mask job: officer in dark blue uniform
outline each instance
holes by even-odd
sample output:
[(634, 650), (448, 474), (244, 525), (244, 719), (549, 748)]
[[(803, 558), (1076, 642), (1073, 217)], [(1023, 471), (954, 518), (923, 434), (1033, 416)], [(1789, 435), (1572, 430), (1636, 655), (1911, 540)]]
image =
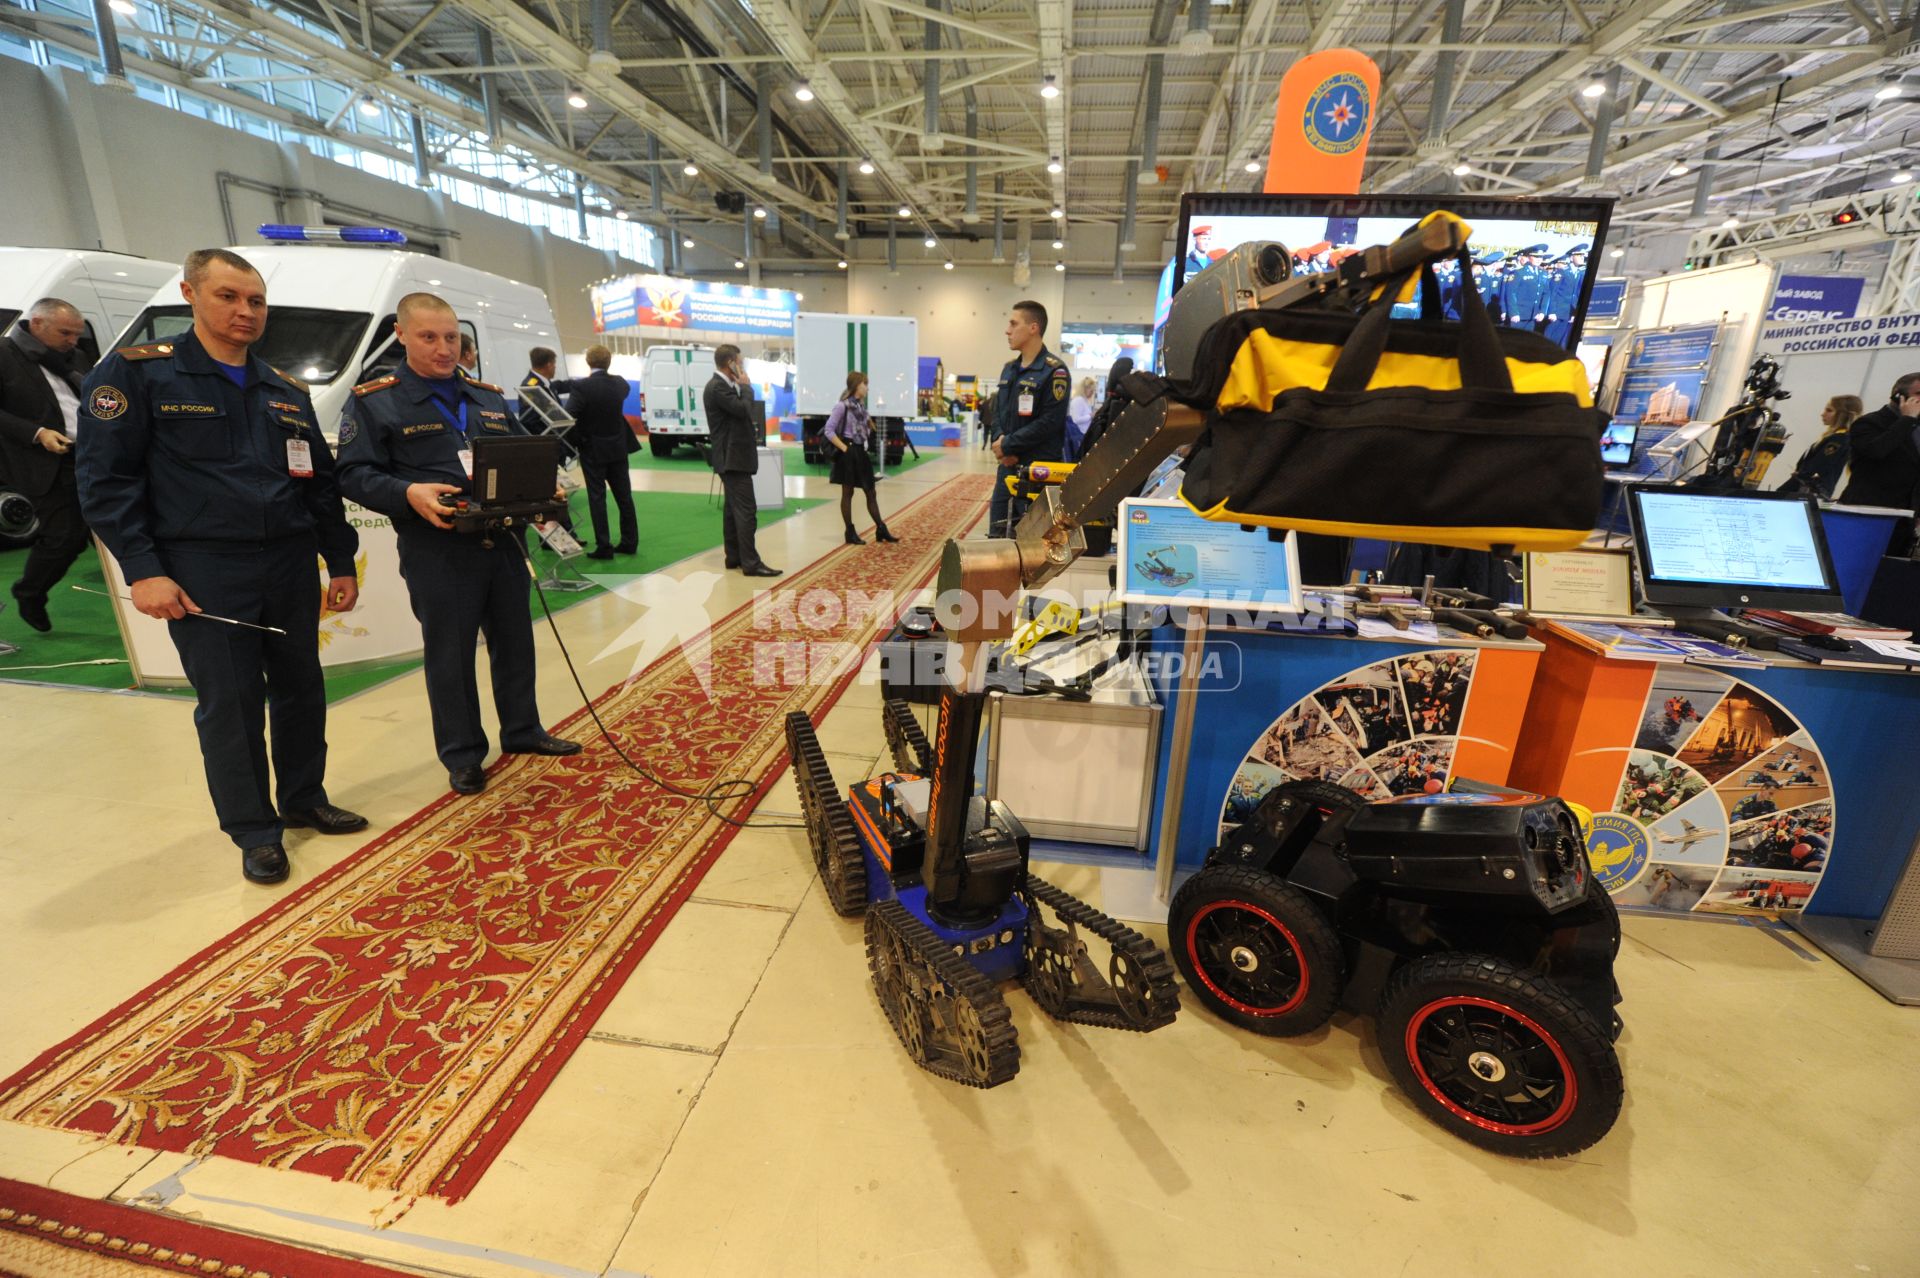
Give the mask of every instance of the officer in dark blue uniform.
[[(193, 328), (172, 341), (116, 350), (94, 369), (83, 388), (77, 446), (77, 488), (87, 520), (118, 560), (138, 611), (169, 622), (169, 633), (198, 699), (194, 716), (210, 792), (222, 830), (242, 849), (244, 877), (268, 884), (288, 877), (283, 828), (306, 826), (334, 835), (365, 829), (366, 818), (331, 805), (324, 789), (326, 704), (317, 641), (322, 593), (315, 578), (317, 556), (326, 561), (328, 607), (344, 613), (357, 602), (356, 534), (346, 520), (332, 460), (304, 386), (248, 352), (267, 322), (265, 282), (245, 258), (211, 248), (187, 257), (181, 291), (193, 310)], [(271, 714), (271, 773), (265, 726)]]
[(1584, 243), (1574, 247), (1551, 263), (1548, 269), (1548, 320), (1544, 334), (1557, 344), (1565, 346), (1572, 335), (1573, 314), (1578, 304), (1580, 288), (1586, 273), (1586, 256), (1590, 246)]
[(503, 752), (559, 756), (580, 752), (580, 744), (550, 735), (542, 726), (535, 699), (535, 653), (529, 605), (529, 581), (519, 533), (485, 535), (453, 531), (441, 498), (470, 491), (474, 439), (524, 433), (499, 388), (470, 378), (457, 364), (461, 332), (453, 308), (436, 295), (415, 292), (396, 306), (396, 335), (407, 355), (397, 372), (356, 387), (341, 425), (340, 487), (352, 500), (392, 518), (398, 537), (401, 570), (423, 634), (427, 688), (436, 748), (456, 793), (473, 794), (484, 790), (488, 741), (481, 719), (475, 667), (476, 639), (485, 633)]
[(1507, 255), (1502, 251), (1494, 250), (1474, 258), (1474, 272), (1475, 284), (1491, 316), (1496, 324), (1504, 322), (1500, 302), (1500, 294), (1502, 290), (1502, 276), (1499, 268)]
[(1549, 250), (1549, 245), (1542, 243), (1519, 250), (1510, 261), (1500, 296), (1505, 325), (1526, 331), (1541, 332), (1545, 329), (1548, 297), (1547, 281), (1539, 266), (1539, 258)]
[(1020, 475), (1029, 462), (1063, 460), (1071, 374), (1063, 361), (1045, 348), (1044, 337), (1049, 317), (1042, 303), (1025, 299), (1012, 306), (1006, 330), (1007, 344), (1017, 355), (1002, 368), (996, 393), (993, 453), (1000, 464), (990, 502), (990, 527), (992, 536), (1010, 536), (1031, 501), (1008, 492), (1007, 477)]

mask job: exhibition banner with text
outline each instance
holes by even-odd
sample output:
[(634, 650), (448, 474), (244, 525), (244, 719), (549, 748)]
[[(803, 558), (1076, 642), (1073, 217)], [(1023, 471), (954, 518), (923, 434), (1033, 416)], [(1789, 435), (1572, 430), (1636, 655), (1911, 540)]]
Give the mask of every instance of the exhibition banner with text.
[(1840, 351), (1871, 351), (1920, 345), (1920, 314), (1908, 314), (1823, 322), (1771, 324), (1762, 330), (1759, 348), (1764, 354), (1783, 355)]
[(799, 297), (790, 291), (641, 274), (594, 285), (592, 292), (596, 332), (614, 332), (648, 327), (775, 336), (792, 336)]
[(1866, 282), (1864, 277), (1797, 275), (1782, 275), (1777, 282), (1767, 316), (1768, 323), (1849, 319), (1857, 315)]

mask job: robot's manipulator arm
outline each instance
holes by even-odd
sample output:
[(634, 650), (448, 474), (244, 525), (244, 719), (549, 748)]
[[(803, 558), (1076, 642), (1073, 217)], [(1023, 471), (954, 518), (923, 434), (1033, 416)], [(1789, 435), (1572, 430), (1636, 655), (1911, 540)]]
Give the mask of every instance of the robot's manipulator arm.
[[(1083, 523), (1108, 517), (1148, 476), (1157, 464), (1198, 437), (1204, 420), (1202, 412), (1165, 396), (1128, 405), (1061, 485), (1043, 488), (1010, 539), (948, 541), (938, 581), (942, 598), (974, 601), (941, 621), (959, 642), (999, 639), (1010, 633), (1011, 615), (1006, 609), (980, 606), (995, 595), (1007, 600), (1020, 589), (1040, 586), (1066, 568), (1084, 550)], [(1371, 247), (1346, 258), (1335, 272), (1295, 275), (1288, 250), (1275, 242), (1242, 244), (1185, 284), (1174, 300), (1164, 332), (1165, 366), (1171, 379), (1190, 378), (1202, 335), (1218, 320), (1241, 309), (1284, 309), (1301, 305), (1356, 306), (1382, 285), (1463, 248), (1469, 228), (1450, 214), (1433, 214), (1391, 245)]]

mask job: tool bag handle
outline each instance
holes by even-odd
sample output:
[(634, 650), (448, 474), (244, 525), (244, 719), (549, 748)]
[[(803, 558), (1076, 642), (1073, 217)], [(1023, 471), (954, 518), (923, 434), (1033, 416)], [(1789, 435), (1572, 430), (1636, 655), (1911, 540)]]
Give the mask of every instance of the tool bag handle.
[[(1456, 259), (1462, 272), (1461, 301), (1462, 322), (1458, 356), (1463, 388), (1512, 393), (1512, 384), (1493, 321), (1472, 279), (1470, 260), (1463, 251)], [(1410, 270), (1387, 284), (1364, 311), (1342, 349), (1325, 387), (1327, 392), (1365, 392), (1386, 349), (1395, 299), (1416, 274)], [(1438, 310), (1438, 287), (1429, 262), (1418, 269), (1423, 283), (1423, 320), (1430, 318), (1429, 303)]]

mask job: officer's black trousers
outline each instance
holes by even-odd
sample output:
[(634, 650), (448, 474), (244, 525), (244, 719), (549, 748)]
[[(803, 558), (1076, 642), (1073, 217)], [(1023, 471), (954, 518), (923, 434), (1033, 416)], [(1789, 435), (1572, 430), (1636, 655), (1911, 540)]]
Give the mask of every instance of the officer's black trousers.
[(753, 475), (739, 472), (723, 472), (718, 475), (724, 491), (723, 538), (725, 563), (730, 567), (753, 568), (762, 564), (755, 542), (757, 527), (757, 509), (753, 489)]
[[(285, 637), (204, 618), (189, 617), (169, 623), (169, 632), (197, 698), (194, 717), (209, 788), (221, 829), (242, 849), (279, 842), (283, 833), (279, 810), (308, 809), (325, 802), (325, 694), (317, 642), (321, 593), (315, 540), (297, 537), (269, 543), (236, 543), (218, 550), (162, 546), (161, 557), (168, 573), (204, 612), (283, 629)], [(266, 735), (271, 720), (271, 782)]]
[(529, 578), (513, 533), (495, 532), (493, 549), (484, 548), (481, 536), (426, 528), (408, 528), (399, 537), (400, 564), (413, 611), (422, 626), (428, 699), (438, 758), (449, 771), (480, 765), (489, 745), (481, 718), (475, 664), (477, 637), (486, 635), (495, 707), (500, 721), (503, 751), (528, 744), (543, 732), (535, 697), (535, 652), (529, 606)]
[(48, 492), (32, 499), (40, 523), (37, 538), (30, 549), (19, 580), (11, 590), (17, 599), (44, 601), (87, 544), (89, 531), (78, 502), (74, 464), (71, 454), (63, 458), (54, 482)]
[(610, 490), (618, 512), (621, 532), (617, 547), (623, 552), (630, 552), (637, 547), (637, 523), (631, 485), (631, 477), (625, 455), (614, 461), (601, 460), (583, 451), (581, 461), (596, 548), (610, 547), (607, 497)]
[(990, 501), (989, 516), (989, 537), (1011, 537), (1011, 510), (1012, 496), (1007, 487), (1007, 479), (1018, 474), (1018, 468), (1004, 463), (997, 465)]

